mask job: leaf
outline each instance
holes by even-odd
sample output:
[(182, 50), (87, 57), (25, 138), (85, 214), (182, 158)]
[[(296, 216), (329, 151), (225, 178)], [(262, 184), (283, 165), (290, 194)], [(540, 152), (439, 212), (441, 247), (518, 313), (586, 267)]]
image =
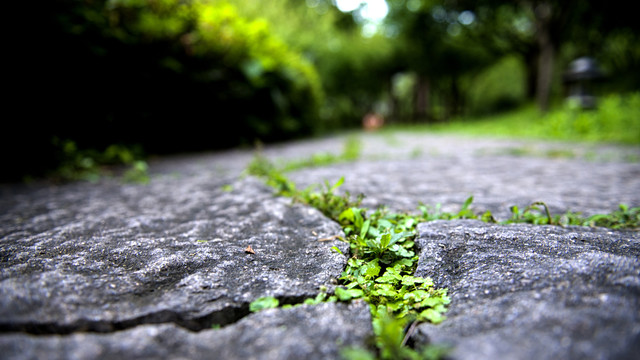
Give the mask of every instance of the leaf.
[(340, 349), (340, 355), (342, 359), (349, 360), (375, 360), (376, 358), (374, 354), (365, 349), (350, 347)]
[(368, 233), (371, 221), (369, 220), (371, 219), (367, 219), (363, 224), (363, 225), (360, 232), (360, 236), (361, 238), (365, 238)]
[(473, 196), (469, 196), (465, 201), (462, 207), (461, 212), (466, 211), (469, 207), (473, 201)]
[(335, 290), (335, 294), (341, 302), (342, 301), (347, 301), (356, 298), (362, 297), (364, 293), (362, 290), (358, 289), (346, 289), (339, 287), (338, 286)]
[(443, 321), (446, 317), (440, 312), (430, 308), (421, 312), (418, 317), (419, 320), (426, 320), (431, 322), (432, 323), (437, 324)]
[(402, 280), (402, 276), (400, 275), (398, 271), (393, 268), (387, 268), (383, 276), (377, 278), (375, 282), (382, 283), (397, 283)]
[(407, 258), (403, 258), (399, 260), (398, 260), (391, 265), (396, 266), (406, 267), (408, 268), (413, 266), (414, 262), (412, 259)]
[(362, 275), (370, 277), (374, 277), (379, 275), (381, 268), (379, 264), (378, 265), (379, 259), (375, 259), (371, 261), (364, 264), (361, 268)]
[(408, 275), (404, 275), (402, 278), (402, 280), (401, 284), (404, 285), (408, 286), (412, 286), (417, 283), (421, 283), (425, 281), (425, 279)]
[(334, 247), (329, 248), (333, 251), (342, 255), (344, 255), (340, 249), (336, 246), (332, 246)]
[(266, 296), (268, 297), (261, 297), (250, 303), (249, 310), (252, 312), (256, 312), (265, 309), (274, 308), (278, 307), (279, 303), (279, 300), (274, 297), (270, 296)]
[(326, 298), (327, 294), (324, 292), (320, 292), (315, 298), (311, 298), (305, 299), (303, 303), (306, 304), (310, 305), (314, 305), (322, 303)]
[(375, 292), (379, 295), (387, 297), (396, 297), (398, 293), (397, 292), (393, 285), (389, 284), (376, 284), (375, 288)]
[[(394, 312), (404, 307), (404, 303), (402, 301), (398, 301), (396, 302), (390, 302), (386, 304), (388, 310), (390, 310)], [(394, 297), (396, 296), (395, 294)]]
[(381, 237), (376, 238), (376, 242), (380, 243), (379, 244), (379, 249), (381, 250), (385, 250), (390, 244), (392, 236), (388, 233), (385, 233), (380, 236)]
[(347, 289), (351, 289), (356, 287), (360, 285), (360, 283), (356, 280), (357, 281), (353, 281), (347, 284), (346, 287)]
[(424, 298), (428, 297), (429, 293), (423, 290), (416, 290), (406, 293), (403, 297), (403, 299), (408, 300), (413, 300), (414, 302), (418, 302)]
[(431, 278), (427, 277), (428, 278), (421, 278), (425, 281), (424, 282), (420, 284), (419, 288), (426, 289), (430, 288), (434, 286), (433, 280)]
[(415, 218), (409, 218), (407, 219), (406, 219), (403, 225), (406, 228), (404, 229), (409, 229), (413, 228), (416, 222)]
[(338, 219), (341, 222), (348, 222), (354, 224), (356, 227), (361, 228), (363, 224), (363, 220), (359, 208), (351, 207), (343, 211), (339, 214)]
[(439, 305), (443, 304), (443, 298), (434, 297), (428, 297), (419, 302), (419, 306), (422, 307), (436, 307), (434, 306)]
[(341, 186), (344, 182), (345, 180), (343, 175), (331, 188), (330, 188), (328, 192), (331, 193)]
[(378, 222), (378, 226), (377, 227), (381, 229), (390, 229), (394, 227), (394, 224), (392, 223), (388, 220), (384, 219), (380, 219)]
[(409, 251), (402, 247), (397, 244), (394, 244), (390, 249), (396, 256), (401, 257), (407, 258), (411, 258), (416, 254), (412, 251)]

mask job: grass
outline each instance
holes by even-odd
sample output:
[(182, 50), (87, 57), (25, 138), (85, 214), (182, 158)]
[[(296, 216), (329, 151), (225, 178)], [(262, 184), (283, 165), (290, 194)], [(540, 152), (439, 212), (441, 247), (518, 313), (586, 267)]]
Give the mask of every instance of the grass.
[(401, 125), (390, 126), (385, 130), (403, 130), (453, 133), (477, 136), (483, 136), (570, 141), (614, 143), (636, 145), (640, 145), (640, 92), (622, 95), (618, 94), (606, 96), (600, 99), (598, 108), (594, 110), (582, 110), (574, 103), (568, 102), (557, 108), (545, 114), (541, 114), (532, 104), (516, 110), (495, 115), (480, 117), (462, 117), (445, 123), (429, 124), (409, 126)]

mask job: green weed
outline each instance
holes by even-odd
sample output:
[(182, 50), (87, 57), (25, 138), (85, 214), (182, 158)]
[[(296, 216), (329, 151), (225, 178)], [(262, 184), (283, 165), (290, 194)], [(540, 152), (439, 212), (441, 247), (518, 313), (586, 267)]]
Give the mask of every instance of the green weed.
[(512, 214), (511, 218), (503, 222), (504, 224), (513, 223), (527, 223), (539, 225), (556, 225), (563, 226), (574, 225), (578, 226), (603, 227), (615, 229), (640, 229), (640, 207), (631, 208), (624, 204), (619, 204), (619, 209), (608, 214), (598, 214), (587, 217), (583, 217), (580, 213), (569, 212), (559, 215), (551, 215), (549, 208), (544, 202), (536, 202), (521, 210), (516, 206), (511, 207)]
[(583, 220), (581, 225), (592, 226), (599, 226), (617, 229), (640, 229), (640, 207), (629, 208), (626, 204), (619, 204), (619, 210), (613, 212), (607, 215), (594, 215)]
[(149, 184), (150, 178), (148, 171), (148, 165), (145, 161), (139, 160), (134, 162), (128, 170), (126, 170), (122, 176), (122, 181), (130, 183)]
[[(411, 321), (428, 321), (438, 323), (444, 320), (444, 313), (449, 300), (445, 289), (435, 289), (431, 279), (412, 276), (418, 259), (414, 249), (415, 228), (422, 219), (408, 214), (389, 213), (384, 209), (379, 209), (368, 215), (367, 209), (359, 207), (363, 195), (353, 198), (349, 194), (339, 195), (335, 192), (344, 182), (344, 177), (332, 185), (326, 181), (322, 190), (311, 188), (300, 191), (272, 164), (262, 157), (256, 157), (249, 168), (249, 173), (266, 178), (267, 183), (275, 188), (277, 192), (291, 197), (296, 201), (311, 205), (342, 225), (350, 246), (352, 256), (340, 278), (341, 286), (337, 287), (334, 294), (330, 296), (322, 292), (314, 299), (307, 299), (304, 303), (312, 304), (327, 301), (349, 301), (360, 297), (369, 303), (373, 318), (378, 355), (385, 359), (415, 358), (411, 354), (419, 354), (402, 343), (404, 326), (400, 326), (400, 334), (396, 333), (397, 324), (405, 325)], [(259, 307), (265, 300), (261, 298), (258, 302), (252, 303), (253, 308)], [(468, 211), (468, 203), (460, 213), (463, 217)], [(399, 335), (400, 343), (395, 340)], [(392, 334), (395, 339), (388, 339)], [(394, 318), (392, 322), (386, 318)]]
[(280, 167), (282, 172), (286, 172), (304, 168), (325, 166), (338, 163), (355, 161), (359, 159), (361, 155), (362, 143), (356, 136), (350, 136), (345, 141), (342, 152), (337, 155), (329, 153), (322, 153), (314, 154), (308, 158), (289, 161)]
[(140, 159), (140, 150), (120, 145), (112, 145), (108, 147), (102, 152), (91, 149), (79, 149), (75, 142), (67, 140), (54, 139), (54, 144), (58, 149), (60, 160), (60, 164), (56, 170), (51, 175), (54, 180), (63, 181), (76, 181), (80, 180), (85, 181), (95, 182), (104, 177), (112, 175), (114, 167), (124, 165), (129, 167), (123, 172), (122, 179), (124, 182), (145, 184), (149, 182), (148, 166), (146, 162)]
[(287, 196), (292, 196), (297, 193), (295, 184), (287, 178), (284, 175), (278, 168), (261, 154), (257, 153), (253, 160), (248, 164), (247, 173), (265, 179), (267, 184), (268, 185), (275, 189), (278, 195)]
[(279, 300), (274, 297), (269, 296), (267, 297), (263, 297), (259, 298), (252, 302), (250, 304), (249, 310), (252, 312), (257, 312), (265, 309), (274, 308), (278, 307), (279, 303)]
[(326, 181), (324, 185), (324, 190), (319, 191), (313, 186), (301, 191), (300, 191), (293, 195), (294, 200), (307, 204), (321, 211), (324, 215), (341, 223), (343, 223), (345, 219), (339, 219), (344, 210), (359, 206), (364, 197), (361, 193), (353, 200), (349, 192), (347, 192), (343, 195), (336, 194), (336, 190), (344, 183), (344, 178), (341, 178), (336, 184), (332, 185)]

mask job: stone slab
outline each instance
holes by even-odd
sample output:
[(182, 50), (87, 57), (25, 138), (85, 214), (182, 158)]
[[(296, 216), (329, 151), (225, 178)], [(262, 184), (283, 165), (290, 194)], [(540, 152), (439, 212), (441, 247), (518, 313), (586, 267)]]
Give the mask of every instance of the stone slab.
[(416, 342), (454, 345), (451, 359), (633, 359), (640, 353), (640, 233), (595, 228), (518, 225), (503, 226), (486, 224), (478, 221), (461, 220), (448, 222), (440, 221), (420, 224), (418, 244), (421, 250), (416, 275), (432, 277), (437, 287), (448, 287), (452, 301), (445, 321), (439, 325), (422, 324), (413, 338)]
[[(273, 191), (256, 178), (237, 179), (202, 175), (190, 177), (168, 177), (154, 180), (148, 186), (124, 185), (114, 182), (96, 184), (78, 183), (15, 194), (0, 201), (2, 226), (0, 234), (0, 332), (22, 331), (37, 334), (63, 334), (81, 331), (107, 332), (147, 324), (170, 322), (191, 330), (206, 328), (213, 324), (229, 324), (248, 314), (248, 304), (260, 296), (276, 296), (282, 303), (295, 302), (317, 295), (320, 286), (331, 287), (344, 268), (347, 257), (330, 250), (335, 245), (347, 254), (349, 245), (338, 240), (321, 242), (317, 239), (343, 234), (340, 227), (316, 210), (273, 195)], [(256, 254), (244, 251), (250, 245)]]
[(344, 175), (345, 181), (339, 191), (349, 191), (352, 195), (365, 194), (363, 206), (373, 209), (383, 205), (394, 211), (416, 212), (421, 203), (433, 206), (442, 203), (442, 210), (455, 213), (469, 196), (475, 197), (471, 208), (480, 214), (489, 209), (499, 221), (511, 218), (510, 206), (516, 205), (522, 209), (538, 201), (546, 202), (554, 215), (568, 211), (580, 212), (585, 216), (609, 213), (618, 209), (619, 204), (623, 203), (632, 206), (640, 206), (640, 163), (598, 162), (570, 159), (552, 159), (536, 157), (484, 156), (439, 156), (422, 156), (415, 159), (365, 161), (315, 168), (298, 170), (288, 175), (301, 188), (315, 184), (322, 184), (326, 179), (333, 184)]
[(364, 347), (372, 332), (371, 320), (368, 305), (361, 301), (349, 303), (327, 303), (314, 306), (305, 305), (289, 309), (268, 309), (248, 316), (237, 322), (221, 329), (192, 332), (173, 324), (143, 325), (130, 329), (107, 334), (89, 333), (77, 333), (65, 336), (55, 335), (36, 336), (23, 334), (0, 335), (0, 347), (3, 359), (21, 360), (34, 359), (115, 359), (260, 359), (271, 360), (292, 359), (322, 360), (339, 358), (341, 349), (351, 346)]

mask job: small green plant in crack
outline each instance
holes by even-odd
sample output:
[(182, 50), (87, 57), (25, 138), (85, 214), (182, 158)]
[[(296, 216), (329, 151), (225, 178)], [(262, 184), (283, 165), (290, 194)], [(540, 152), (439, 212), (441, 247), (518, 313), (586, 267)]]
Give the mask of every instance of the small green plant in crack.
[[(415, 253), (416, 226), (421, 222), (437, 220), (475, 219), (493, 223), (498, 222), (489, 211), (479, 214), (470, 209), (474, 198), (468, 197), (457, 213), (442, 212), (439, 204), (434, 207), (419, 205), (420, 215), (413, 215), (405, 213), (390, 213), (384, 207), (373, 211), (360, 207), (363, 195), (353, 198), (347, 191), (342, 196), (336, 192), (344, 182), (344, 177), (332, 185), (327, 181), (321, 190), (312, 187), (301, 191), (278, 168), (262, 157), (257, 157), (249, 168), (249, 173), (262, 177), (281, 195), (290, 196), (296, 201), (308, 204), (318, 209), (341, 225), (350, 246), (350, 257), (340, 279), (340, 285), (331, 296), (321, 292), (315, 299), (306, 299), (305, 303), (314, 304), (327, 301), (348, 301), (361, 297), (369, 304), (372, 314), (376, 351), (365, 349), (344, 349), (343, 356), (349, 359), (440, 359), (448, 350), (431, 346), (419, 349), (410, 348), (405, 344), (416, 324), (422, 322), (441, 323), (445, 318), (446, 307), (450, 301), (446, 289), (435, 289), (432, 279), (413, 276), (419, 258)], [(567, 213), (561, 216), (552, 216), (547, 205), (541, 202), (537, 202), (522, 210), (512, 206), (512, 217), (503, 223), (559, 224), (601, 226), (617, 228), (637, 228), (640, 223), (640, 208), (630, 208), (621, 204), (619, 211), (608, 215), (597, 215), (585, 219), (574, 213)]]
[(287, 196), (291, 197), (297, 194), (296, 185), (291, 181), (272, 163), (262, 155), (258, 153), (250, 163), (247, 169), (247, 173), (265, 179), (267, 184), (268, 185), (275, 189), (278, 195)]
[(461, 208), (457, 213), (441, 212), (441, 204), (438, 204), (434, 207), (427, 205), (421, 204), (417, 207), (422, 212), (421, 222), (440, 220), (472, 219), (481, 220), (485, 222), (495, 223), (496, 221), (491, 212), (487, 211), (480, 215), (474, 212), (470, 207), (474, 199), (472, 195), (466, 199)]
[(274, 297), (270, 296), (266, 296), (268, 297), (261, 297), (250, 303), (249, 310), (252, 312), (257, 312), (266, 309), (273, 308), (277, 308), (279, 305), (279, 300)]
[(337, 194), (336, 191), (344, 182), (344, 176), (333, 185), (326, 181), (323, 189), (319, 191), (313, 186), (298, 192), (293, 195), (293, 200), (307, 204), (321, 211), (326, 216), (343, 224), (345, 219), (340, 219), (341, 214), (347, 209), (359, 206), (364, 196), (361, 194), (352, 200), (350, 193), (346, 192), (342, 195)]
[(148, 170), (148, 166), (147, 162), (140, 160), (134, 162), (128, 170), (126, 170), (122, 176), (122, 181), (129, 183), (147, 184), (150, 182), (150, 178)]
[[(405, 345), (386, 340), (388, 331), (386, 317), (393, 317), (398, 323), (407, 324), (413, 321), (430, 321), (435, 323), (442, 322), (449, 300), (445, 289), (435, 289), (431, 279), (412, 276), (418, 259), (414, 249), (415, 228), (422, 218), (406, 214), (389, 213), (384, 207), (368, 214), (367, 209), (359, 207), (362, 199), (361, 195), (353, 199), (348, 192), (339, 196), (336, 191), (344, 182), (344, 177), (332, 185), (326, 181), (322, 190), (311, 188), (300, 191), (274, 166), (263, 158), (257, 158), (249, 168), (249, 173), (266, 178), (267, 183), (275, 188), (278, 193), (290, 196), (296, 201), (308, 204), (317, 208), (329, 217), (341, 224), (350, 246), (352, 256), (340, 278), (341, 284), (332, 296), (320, 294), (316, 299), (308, 299), (305, 303), (315, 303), (323, 301), (348, 301), (358, 298), (364, 299), (370, 306), (376, 338), (377, 356), (384, 358), (413, 358), (409, 354), (419, 354)], [(261, 303), (268, 300), (259, 299)]]
[(298, 160), (289, 161), (282, 166), (282, 171), (285, 172), (304, 168), (324, 166), (338, 163), (354, 161), (360, 159), (362, 145), (360, 140), (354, 136), (349, 136), (344, 143), (342, 153), (337, 155), (330, 153), (319, 153), (311, 155), (309, 158)]
[[(512, 214), (511, 218), (506, 221), (506, 223), (528, 223), (532, 224), (539, 225), (555, 224), (554, 218), (552, 217), (549, 209), (545, 202), (535, 202), (521, 210), (518, 206), (512, 206), (510, 209)], [(540, 205), (544, 209), (544, 213), (541, 212)]]
[(548, 206), (543, 202), (535, 202), (522, 210), (516, 206), (511, 207), (512, 217), (502, 223), (526, 223), (538, 225), (554, 225), (565, 226), (569, 225), (597, 227), (605, 227), (613, 229), (640, 229), (640, 207), (631, 208), (624, 204), (619, 204), (619, 209), (608, 214), (598, 214), (587, 217), (583, 217), (580, 213), (567, 212), (563, 214), (552, 216)]
[(360, 140), (353, 136), (346, 139), (344, 144), (342, 153), (338, 154), (326, 153), (320, 153), (314, 154), (307, 158), (287, 161), (277, 166), (266, 159), (262, 153), (261, 147), (257, 147), (256, 155), (248, 168), (248, 173), (258, 176), (263, 176), (268, 180), (275, 175), (282, 174), (287, 172), (305, 168), (324, 166), (346, 162), (357, 161), (361, 156), (361, 151), (362, 145)]
[(613, 212), (607, 215), (594, 215), (589, 217), (583, 221), (583, 225), (594, 226), (601, 226), (616, 229), (640, 229), (640, 207), (631, 208), (624, 204), (619, 204), (619, 210)]

